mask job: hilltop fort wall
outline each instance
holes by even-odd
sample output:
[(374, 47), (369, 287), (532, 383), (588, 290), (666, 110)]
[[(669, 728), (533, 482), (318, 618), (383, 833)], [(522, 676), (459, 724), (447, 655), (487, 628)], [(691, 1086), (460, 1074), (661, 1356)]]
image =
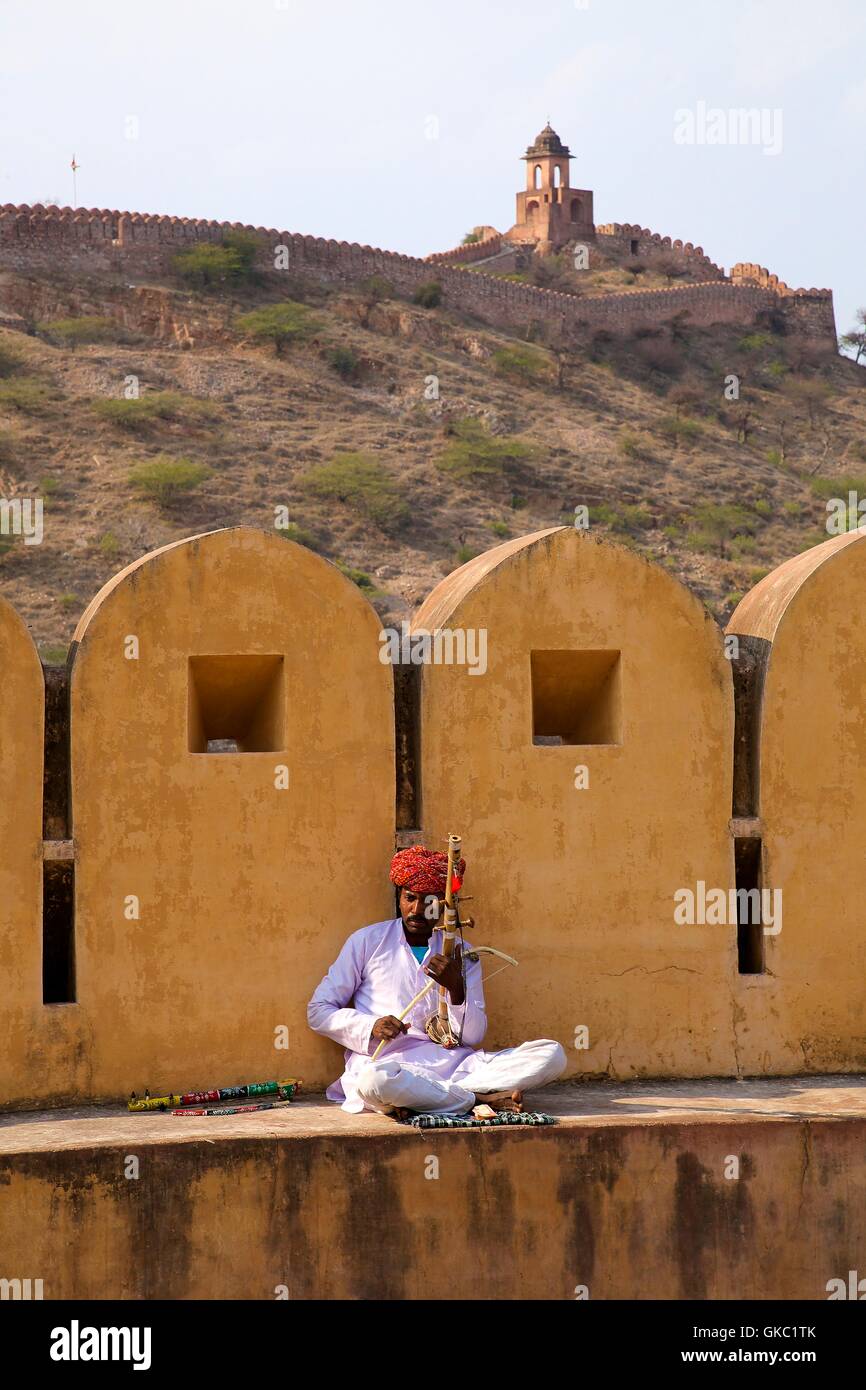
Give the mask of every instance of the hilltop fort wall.
[(669, 257), (674, 260), (681, 260), (687, 269), (700, 272), (703, 281), (726, 278), (724, 270), (704, 254), (702, 247), (653, 232), (636, 224), (622, 224), (613, 223), (597, 225), (595, 231), (603, 246), (616, 246), (623, 252), (635, 257), (647, 259)]
[[(244, 225), (96, 210), (4, 206), (0, 211), (0, 268), (27, 274), (58, 272), (143, 278), (170, 274), (176, 254), (201, 242), (220, 242), (228, 231), (245, 231), (261, 238), (260, 269), (274, 273), (276, 247), (288, 248), (288, 271), (331, 283), (350, 285), (376, 274), (387, 279), (397, 291), (410, 295), (434, 277), (442, 285), (445, 306), (505, 329), (522, 331), (538, 325), (554, 335), (578, 339), (602, 330), (623, 334), (682, 316), (699, 328), (721, 323), (749, 326), (761, 313), (778, 315), (790, 331), (835, 348), (836, 334), (832, 294), (828, 289), (791, 290), (765, 273), (752, 275), (744, 264), (731, 282), (720, 278), (719, 268), (708, 262), (708, 281), (665, 289), (579, 296), (508, 281), (470, 268), (479, 244), (464, 248), (468, 254), (459, 262), (439, 263), (359, 245)], [(703, 264), (700, 247), (689, 252), (683, 251)], [(612, 234), (626, 239), (626, 228)], [(646, 233), (652, 246), (657, 245), (652, 234)]]

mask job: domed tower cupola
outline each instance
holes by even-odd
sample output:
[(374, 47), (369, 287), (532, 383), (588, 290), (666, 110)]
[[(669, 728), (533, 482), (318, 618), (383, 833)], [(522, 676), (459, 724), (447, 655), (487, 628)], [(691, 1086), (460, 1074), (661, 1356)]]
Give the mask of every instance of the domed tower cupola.
[(507, 235), (510, 240), (535, 242), (540, 250), (549, 250), (565, 244), (572, 239), (594, 235), (592, 193), (587, 190), (572, 189), (570, 183), (570, 162), (573, 157), (568, 147), (548, 122), (528, 147), (523, 158), (526, 165), (526, 189), (517, 195), (517, 222)]
[(553, 185), (555, 172), (562, 186), (568, 186), (569, 178), (569, 162), (572, 157), (569, 150), (548, 122), (527, 150), (524, 159), (527, 163), (528, 182), (527, 187), (542, 187), (545, 183)]

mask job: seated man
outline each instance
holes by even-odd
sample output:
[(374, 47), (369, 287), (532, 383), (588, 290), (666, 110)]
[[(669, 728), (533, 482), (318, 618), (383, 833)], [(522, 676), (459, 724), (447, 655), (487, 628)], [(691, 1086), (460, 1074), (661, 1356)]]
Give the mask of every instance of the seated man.
[[(326, 1095), (352, 1114), (371, 1108), (404, 1119), (410, 1111), (462, 1115), (483, 1102), (495, 1110), (521, 1110), (523, 1089), (540, 1087), (559, 1077), (567, 1066), (564, 1050), (557, 1041), (541, 1040), (494, 1052), (477, 1051), (487, 1029), (480, 963), (463, 959), (459, 944), (450, 960), (442, 952), (442, 932), (438, 926), (446, 885), (447, 855), (416, 846), (394, 855), (389, 879), (398, 888), (399, 917), (365, 927), (353, 932), (307, 1006), (310, 1028), (347, 1048), (343, 1077), (328, 1088)], [(439, 991), (435, 988), (414, 1007), (404, 1023), (396, 1017), (425, 985), (425, 975), (447, 989), (449, 1023), (458, 1045), (448, 1049), (430, 1040), (423, 1026), (437, 1006)], [(383, 1039), (386, 1045), (375, 1062), (370, 1059)]]

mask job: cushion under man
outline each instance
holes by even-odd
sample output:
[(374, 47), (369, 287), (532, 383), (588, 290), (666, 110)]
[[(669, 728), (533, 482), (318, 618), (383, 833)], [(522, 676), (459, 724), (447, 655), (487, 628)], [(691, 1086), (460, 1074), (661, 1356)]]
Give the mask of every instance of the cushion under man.
[[(402, 1118), (410, 1112), (462, 1115), (483, 1102), (495, 1110), (521, 1110), (523, 1090), (542, 1087), (563, 1074), (567, 1057), (558, 1041), (540, 1040), (493, 1052), (479, 1050), (487, 1029), (480, 961), (464, 959), (459, 944), (450, 958), (442, 952), (441, 910), (446, 888), (447, 855), (415, 845), (394, 855), (389, 878), (398, 890), (398, 917), (361, 928), (351, 935), (311, 999), (307, 1013), (310, 1028), (346, 1048), (344, 1075), (327, 1089), (327, 1097), (354, 1114), (369, 1108)], [(424, 1028), (438, 990), (422, 999), (402, 1022), (397, 1016), (431, 977), (447, 991), (449, 1024), (458, 1045), (448, 1048), (431, 1041)], [(382, 1041), (386, 1044), (375, 1063), (370, 1059)], [(461, 860), (457, 870), (462, 879), (466, 861)]]

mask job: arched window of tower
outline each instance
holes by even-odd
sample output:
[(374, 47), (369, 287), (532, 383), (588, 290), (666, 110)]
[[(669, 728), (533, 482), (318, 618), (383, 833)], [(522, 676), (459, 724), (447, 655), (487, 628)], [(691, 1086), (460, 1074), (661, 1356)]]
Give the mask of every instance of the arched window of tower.
[(535, 166), (534, 175), (534, 185), (535, 189), (540, 189), (542, 185), (542, 173), (541, 164)]

